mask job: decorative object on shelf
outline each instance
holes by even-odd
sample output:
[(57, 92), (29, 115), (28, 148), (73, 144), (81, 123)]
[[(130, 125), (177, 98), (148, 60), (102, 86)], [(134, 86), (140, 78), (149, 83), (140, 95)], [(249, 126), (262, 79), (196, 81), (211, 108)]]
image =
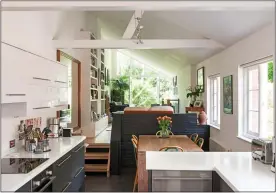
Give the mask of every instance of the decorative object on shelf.
[(111, 100), (117, 102), (122, 102), (123, 105), (124, 103), (124, 92), (128, 90), (129, 88), (129, 77), (125, 76), (120, 76), (111, 80)]
[(201, 86), (202, 90), (201, 88), (201, 93), (203, 93), (205, 88), (204, 82), (205, 80), (204, 67), (200, 68), (197, 70), (197, 85), (200, 86)]
[(203, 101), (201, 100), (196, 100), (194, 103), (193, 107), (202, 107)]
[(233, 88), (232, 75), (230, 75), (223, 78), (223, 105), (224, 113), (229, 114), (233, 114)]
[(191, 112), (195, 112), (200, 113), (201, 111), (205, 111), (206, 110), (202, 107), (185, 107), (185, 112), (187, 113)]
[(157, 130), (156, 136), (160, 137), (161, 138), (168, 138), (170, 134), (173, 134), (170, 127), (172, 123), (172, 121), (171, 117), (165, 116), (161, 117), (158, 117), (157, 119), (160, 130), (158, 132)]
[(207, 114), (203, 111), (201, 111), (198, 116), (198, 121), (200, 125), (206, 125), (207, 123)]
[(199, 98), (200, 94), (201, 92), (202, 94), (202, 88), (201, 86), (197, 86), (193, 87), (191, 86), (185, 91), (189, 91), (188, 92), (186, 96), (188, 98), (190, 98), (190, 107), (193, 107), (194, 104), (198, 96)]

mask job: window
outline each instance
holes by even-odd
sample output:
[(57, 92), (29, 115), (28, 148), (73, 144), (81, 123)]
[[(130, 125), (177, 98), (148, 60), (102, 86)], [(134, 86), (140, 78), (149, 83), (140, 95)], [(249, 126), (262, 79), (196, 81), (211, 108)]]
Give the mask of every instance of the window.
[(220, 126), (220, 76), (218, 75), (213, 76), (209, 77), (210, 83), (210, 95), (209, 100), (210, 98), (210, 111), (209, 109), (210, 115), (210, 124), (214, 125), (218, 127)]
[(273, 136), (273, 117), (274, 113), (273, 94), (273, 62), (268, 59), (264, 59), (254, 63), (248, 64), (243, 68), (243, 127), (243, 136), (252, 139), (258, 137), (267, 138)]
[(162, 73), (160, 69), (156, 69), (147, 64), (142, 63), (135, 58), (131, 56), (131, 54), (128, 55), (118, 50), (117, 53), (117, 75), (124, 76), (128, 77), (129, 90), (125, 91), (124, 96), (124, 103), (129, 104), (132, 106), (136, 106), (149, 107), (153, 104), (161, 104), (161, 99), (166, 99), (173, 98), (172, 82), (172, 78), (166, 74)]

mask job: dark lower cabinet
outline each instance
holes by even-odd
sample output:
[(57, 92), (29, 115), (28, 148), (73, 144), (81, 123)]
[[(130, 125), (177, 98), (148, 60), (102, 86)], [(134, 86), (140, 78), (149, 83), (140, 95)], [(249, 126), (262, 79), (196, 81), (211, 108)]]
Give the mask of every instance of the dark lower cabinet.
[[(63, 156), (50, 166), (52, 169), (52, 176), (56, 178), (52, 181), (52, 187), (51, 185), (52, 192), (84, 192), (85, 190), (85, 173), (84, 169), (85, 161), (85, 152), (84, 141)], [(15, 192), (31, 192), (32, 190), (32, 181), (36, 178), (34, 178), (19, 189)]]
[(212, 173), (213, 183), (212, 182), (213, 186), (213, 192), (234, 192), (226, 183), (217, 173), (218, 172), (213, 171)]
[(55, 162), (53, 167), (54, 173), (57, 177), (57, 180), (54, 182), (53, 187), (53, 191), (56, 192), (79, 192), (81, 189), (84, 182), (85, 176), (84, 168), (85, 160), (84, 161), (85, 151), (84, 142), (82, 142), (68, 153), (57, 161), (58, 162)]

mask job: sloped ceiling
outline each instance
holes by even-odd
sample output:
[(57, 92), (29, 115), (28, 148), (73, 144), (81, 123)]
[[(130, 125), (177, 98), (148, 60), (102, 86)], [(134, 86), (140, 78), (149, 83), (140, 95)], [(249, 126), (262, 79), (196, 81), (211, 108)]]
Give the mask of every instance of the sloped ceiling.
[[(144, 27), (142, 34), (142, 38), (147, 39), (204, 39), (212, 39), (226, 46), (224, 49), (230, 46), (249, 35), (272, 23), (274, 14), (273, 11), (173, 11), (153, 11), (144, 13), (141, 22)], [(196, 64), (214, 55), (223, 49), (184, 48), (186, 49), (155, 50), (151, 50), (159, 54), (164, 55), (184, 65)], [(92, 12), (95, 14), (101, 19), (107, 21), (116, 28), (119, 36), (122, 36), (134, 12), (130, 11), (125, 11), (121, 12)]]

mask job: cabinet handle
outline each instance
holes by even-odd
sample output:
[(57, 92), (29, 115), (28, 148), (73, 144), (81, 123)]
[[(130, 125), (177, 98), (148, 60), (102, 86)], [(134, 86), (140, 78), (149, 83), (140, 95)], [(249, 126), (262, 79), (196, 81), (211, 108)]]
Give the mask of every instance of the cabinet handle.
[(26, 94), (6, 94), (6, 96), (26, 96)]
[(58, 168), (59, 167), (65, 163), (71, 156), (70, 154), (69, 156), (60, 163), (58, 164)]
[(68, 182), (68, 183), (62, 191), (63, 192), (65, 192), (71, 184), (73, 182)]
[(52, 184), (56, 177), (57, 176), (52, 176), (54, 177), (51, 177), (49, 182), (42, 188), (38, 191), (40, 192), (44, 192), (45, 190), (46, 189)]
[(33, 79), (37, 80), (48, 81), (52, 81), (50, 79), (46, 79), (37, 77), (33, 77)]
[(79, 171), (78, 172), (74, 177), (75, 178), (79, 175), (84, 168), (85, 167), (81, 167)]
[(211, 177), (205, 178), (186, 178), (172, 177), (160, 177), (158, 178), (153, 178), (153, 180), (212, 180), (212, 178)]
[(49, 108), (51, 107), (37, 107), (32, 109), (36, 110), (39, 109), (44, 109)]
[(72, 151), (75, 153), (79, 151), (80, 149), (84, 147), (84, 145), (82, 145), (82, 146), (78, 148), (79, 149)]
[(54, 81), (58, 83), (62, 83), (66, 84), (68, 82), (62, 81)]

